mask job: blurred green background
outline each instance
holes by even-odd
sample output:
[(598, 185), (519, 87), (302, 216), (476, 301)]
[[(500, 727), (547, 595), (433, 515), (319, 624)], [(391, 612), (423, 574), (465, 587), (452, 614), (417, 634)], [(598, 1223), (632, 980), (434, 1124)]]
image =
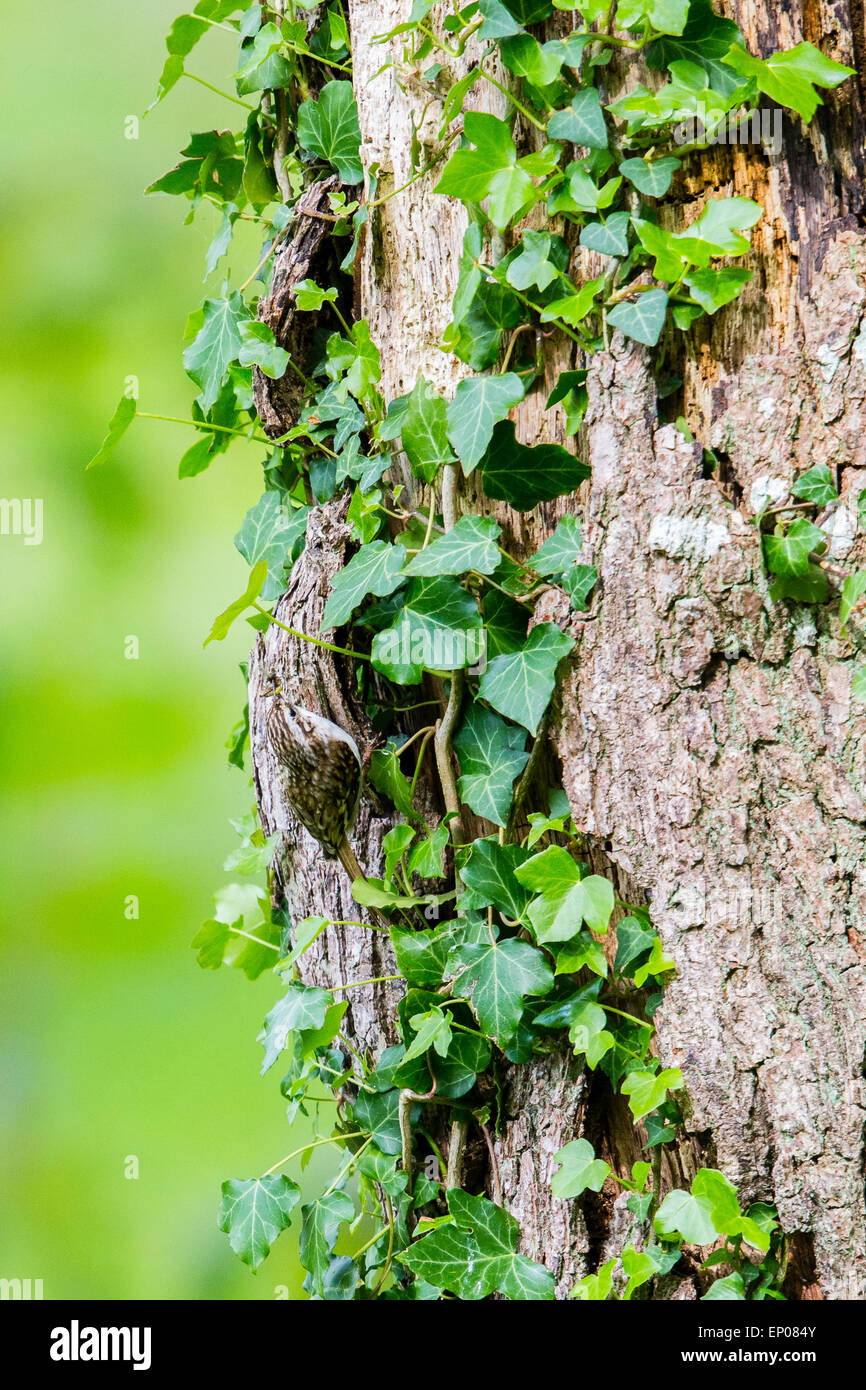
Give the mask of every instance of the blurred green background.
[[(227, 766), (224, 742), (246, 698), (237, 664), (246, 655), (251, 631), (239, 623), (226, 643), (201, 647), (214, 616), (245, 588), (247, 570), (231, 539), (261, 491), (259, 446), (238, 442), (201, 477), (178, 482), (177, 460), (196, 435), (181, 426), (136, 420), (111, 463), (84, 473), (129, 375), (139, 377), (141, 409), (187, 417), (195, 391), (179, 362), (185, 318), (203, 297), (203, 255), (219, 219), (208, 207), (185, 229), (186, 200), (143, 196), (144, 187), (173, 164), (190, 131), (241, 126), (245, 112), (185, 79), (128, 140), (126, 117), (141, 114), (154, 94), (178, 0), (71, 0), (47, 14), (4, 3), (7, 112), (3, 178), (2, 251), (6, 303), (0, 378), (5, 422), (0, 496), (44, 499), (44, 540), (28, 547), (21, 536), (0, 535), (2, 811), (2, 1116), (0, 1277), (43, 1278), (45, 1298), (274, 1298), (277, 1285), (302, 1298), (295, 1228), (284, 1234), (256, 1276), (238, 1262), (215, 1223), (221, 1181), (261, 1172), (304, 1140), (308, 1131), (287, 1130), (277, 1068), (261, 1079), (257, 1031), (280, 989), (270, 973), (251, 984), (238, 971), (200, 972), (188, 944), (226, 879), (221, 862), (237, 841), (227, 821), (252, 805), (247, 776)], [(232, 35), (214, 31), (187, 62), (191, 70), (226, 88), (235, 62)], [(234, 260), (243, 280), (258, 258), (258, 242), (241, 243)], [(140, 897), (139, 921), (123, 916), (129, 894)], [(125, 638), (138, 637), (140, 659), (125, 659)], [(139, 1179), (124, 1177), (129, 1155), (139, 1159)], [(331, 1161), (318, 1150), (308, 1180)]]

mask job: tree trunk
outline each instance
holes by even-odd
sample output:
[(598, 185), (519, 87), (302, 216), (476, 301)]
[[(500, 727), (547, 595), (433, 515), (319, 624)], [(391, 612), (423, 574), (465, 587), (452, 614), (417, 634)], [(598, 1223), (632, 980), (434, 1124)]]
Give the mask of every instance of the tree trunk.
[[(590, 408), (577, 450), (593, 469), (580, 493), (525, 515), (484, 499), (516, 556), (531, 550), (566, 510), (584, 517), (584, 556), (601, 576), (590, 614), (576, 615), (546, 595), (535, 620), (555, 620), (578, 639), (549, 734), (577, 824), (627, 900), (644, 900), (678, 972), (656, 1017), (658, 1055), (685, 1076), (687, 1141), (664, 1151), (663, 1187), (689, 1177), (701, 1162), (722, 1168), (746, 1200), (774, 1201), (793, 1241), (789, 1297), (866, 1298), (863, 1063), (866, 1038), (866, 706), (851, 702), (854, 645), (840, 634), (837, 606), (817, 610), (769, 601), (755, 518), (759, 492), (819, 461), (836, 470), (842, 496), (833, 557), (849, 565), (864, 548), (849, 525), (866, 480), (866, 241), (863, 230), (863, 100), (855, 78), (827, 98), (809, 131), (786, 112), (782, 153), (772, 156), (757, 145), (723, 147), (687, 157), (665, 216), (697, 216), (706, 196), (753, 196), (766, 210), (753, 238), (754, 280), (739, 300), (688, 334), (675, 367), (684, 384), (665, 412), (686, 417), (697, 443), (661, 419), (647, 352), (615, 334), (609, 352), (584, 362), (561, 334), (544, 341), (544, 382), (513, 413), (522, 442), (564, 441), (563, 417), (543, 404), (564, 367), (589, 366)], [(627, 1242), (628, 1213), (605, 1191), (579, 1206), (552, 1198), (549, 1182), (557, 1149), (583, 1133), (622, 1172), (640, 1155), (629, 1113), (595, 1073), (582, 1074), (567, 1050), (505, 1074), (507, 1125), (492, 1141), (504, 1203), (522, 1224), (522, 1251), (554, 1271), (560, 1293)], [(381, 350), (385, 401), (409, 391), (422, 373), (450, 397), (465, 368), (438, 347), (451, 312), (466, 213), (424, 178), (372, 211), (356, 264), (356, 306)], [(295, 850), (281, 862), (291, 917), (357, 918), (347, 881), (292, 821), (263, 735), (261, 691), (266, 673), (279, 668), (289, 688), (365, 738), (362, 715), (351, 705), (349, 662), (272, 629), (253, 654), (251, 674), (252, 746), (264, 826), (288, 831)], [(379, 164), (380, 195), (411, 179), (412, 79), (381, 66), (401, 48), (371, 41), (406, 18), (404, 0), (349, 0), (364, 165)], [(730, 0), (724, 8), (759, 55), (808, 39), (841, 62), (866, 70), (861, 0)], [(313, 516), (308, 545), (276, 616), (317, 633), (330, 578), (343, 561), (349, 532), (336, 502)], [(300, 963), (308, 984), (388, 974), (389, 948), (379, 934), (333, 925)], [(376, 1056), (394, 1037), (395, 985), (354, 991), (347, 1024), (356, 1044)], [(374, 872), (389, 817), (367, 805), (354, 836), (361, 863)], [(505, 104), (495, 91), (474, 89), (469, 101), (501, 114)], [(442, 113), (430, 108), (418, 136), (430, 148)], [(452, 81), (470, 65), (469, 54), (451, 68)], [(581, 252), (589, 274), (599, 260)]]

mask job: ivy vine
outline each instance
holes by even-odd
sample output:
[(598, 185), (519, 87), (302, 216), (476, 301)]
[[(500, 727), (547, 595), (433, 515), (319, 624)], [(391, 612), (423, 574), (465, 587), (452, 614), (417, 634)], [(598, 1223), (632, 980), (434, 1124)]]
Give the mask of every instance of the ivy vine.
[[(712, 144), (717, 126), (768, 98), (806, 120), (850, 71), (806, 43), (763, 59), (749, 53), (737, 25), (696, 0), (479, 0), (464, 6), (415, 0), (405, 21), (382, 39), (399, 82), (410, 73), (428, 97), (416, 114), (412, 177), (463, 203), (469, 215), (452, 315), (442, 346), (472, 370), (448, 402), (422, 377), (404, 397), (383, 400), (379, 350), (364, 319), (351, 319), (349, 279), (364, 226), (398, 189), (382, 190), (378, 168), (362, 169), (349, 28), (341, 0), (312, 11), (298, 4), (203, 0), (172, 24), (155, 105), (184, 77), (195, 46), (211, 28), (229, 29), (239, 44), (232, 90), (210, 92), (247, 112), (242, 129), (198, 131), (149, 191), (220, 211), (220, 225), (206, 255), (207, 277), (216, 275), (240, 219), (261, 227), (263, 251), (245, 284), (212, 292), (189, 318), (183, 362), (198, 391), (189, 422), (198, 436), (179, 461), (181, 479), (199, 474), (238, 437), (264, 452), (264, 492), (242, 521), (234, 543), (251, 567), (247, 590), (217, 617), (207, 640), (221, 640), (238, 618), (263, 631), (302, 549), (310, 510), (345, 492), (356, 552), (333, 582), (320, 634), (294, 634), (366, 661), (396, 690), (392, 705), (367, 708), (386, 738), (371, 760), (370, 779), (403, 819), (385, 836), (383, 877), (354, 884), (356, 902), (386, 913), (403, 996), (397, 1012), (401, 1043), (374, 1060), (360, 1055), (340, 1030), (350, 991), (370, 981), (340, 980), (327, 989), (304, 987), (295, 967), (329, 923), (319, 916), (294, 923), (270, 901), (270, 867), (277, 845), (251, 813), (235, 825), (240, 841), (224, 865), (236, 877), (192, 942), (205, 969), (231, 964), (253, 978), (274, 968), (285, 990), (263, 1022), (264, 1072), (279, 1063), (289, 1122), (337, 1102), (336, 1119), (259, 1177), (226, 1181), (218, 1220), (238, 1256), (256, 1270), (302, 1200), (299, 1185), (284, 1169), (319, 1145), (336, 1145), (345, 1158), (332, 1182), (300, 1211), (300, 1252), (310, 1296), (324, 1299), (553, 1298), (553, 1275), (518, 1252), (519, 1225), (503, 1207), (494, 1161), (491, 1200), (464, 1187), (462, 1159), (470, 1132), (488, 1142), (501, 1123), (500, 1072), (557, 1048), (565, 1032), (576, 1056), (626, 1098), (649, 1158), (620, 1175), (581, 1137), (558, 1153), (552, 1193), (573, 1201), (608, 1184), (624, 1191), (634, 1234), (620, 1256), (576, 1282), (573, 1297), (630, 1299), (653, 1281), (697, 1269), (720, 1271), (705, 1298), (779, 1298), (787, 1247), (773, 1208), (758, 1202), (743, 1212), (734, 1185), (712, 1168), (660, 1199), (661, 1152), (682, 1126), (683, 1076), (653, 1053), (653, 1018), (673, 969), (645, 908), (619, 902), (609, 881), (591, 870), (562, 790), (531, 810), (532, 779), (559, 667), (575, 644), (554, 622), (530, 623), (539, 594), (557, 585), (579, 612), (591, 605), (598, 575), (582, 558), (581, 521), (566, 515), (532, 557), (509, 556), (494, 520), (464, 511), (460, 482), (474, 474), (483, 494), (524, 512), (575, 491), (590, 470), (565, 446), (521, 444), (508, 413), (537, 386), (547, 332), (572, 339), (583, 358), (606, 348), (614, 329), (664, 355), (671, 337), (735, 300), (753, 273), (741, 264), (762, 208), (747, 197), (711, 198), (695, 221), (669, 230), (659, 214), (685, 156)], [(766, 497), (757, 517), (774, 599), (823, 604), (829, 596), (821, 513), (838, 499), (831, 471), (819, 465), (798, 478), (793, 497)], [(334, 284), (298, 284), (294, 309), (309, 320), (315, 346), (310, 361), (297, 363), (255, 312), (301, 196), (327, 177)], [(259, 426), (251, 384), (253, 367), (275, 381), (294, 375), (302, 400), (294, 426), (274, 441)], [(394, 710), (423, 702), (417, 688), (430, 671), (447, 679), (448, 709), (411, 737), (396, 730)], [(574, 437), (587, 410), (586, 368), (563, 371), (549, 399)], [(415, 788), (425, 757), (435, 761), (447, 816), (431, 830), (415, 810)], [(605, 71), (616, 53), (618, 71), (631, 54), (663, 77), (655, 90), (634, 81), (608, 101)], [(123, 397), (93, 463), (105, 463), (136, 416), (160, 419)], [(866, 592), (866, 572), (843, 577), (842, 626)], [(574, 280), (576, 247), (600, 253), (604, 270), (594, 279)], [(242, 770), (249, 729), (246, 712), (229, 737), (229, 761)], [(459, 807), (485, 820), (491, 833), (461, 845)], [(432, 105), (442, 113), (435, 147), (423, 147), (416, 131)], [(442, 877), (447, 851), (453, 855), (454, 889), (426, 894), (417, 884)], [(496, 88), (505, 116), (469, 109), (482, 87)], [(703, 122), (696, 141), (676, 143), (690, 117)], [(445, 1153), (431, 1111), (451, 1124)], [(560, 10), (558, 38), (535, 35)], [(866, 668), (855, 687), (866, 698)]]

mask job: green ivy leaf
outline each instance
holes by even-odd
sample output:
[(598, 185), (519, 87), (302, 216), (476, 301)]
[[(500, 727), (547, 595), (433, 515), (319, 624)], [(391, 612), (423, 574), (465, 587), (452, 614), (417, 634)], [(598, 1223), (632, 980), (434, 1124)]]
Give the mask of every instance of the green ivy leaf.
[(656, 934), (649, 921), (632, 915), (622, 919), (617, 925), (617, 950), (613, 969), (619, 974), (633, 974), (627, 968), (651, 949), (656, 939)]
[(844, 635), (852, 611), (866, 591), (866, 570), (859, 570), (848, 576), (845, 580), (841, 590), (840, 621), (841, 630)]
[(539, 942), (566, 941), (577, 935), (584, 920), (590, 929), (599, 933), (606, 933), (614, 904), (613, 887), (609, 880), (597, 875), (582, 876), (579, 866), (562, 846), (551, 846), (536, 855), (516, 870), (518, 881), (538, 895), (530, 905), (527, 915)]
[(377, 1146), (386, 1154), (399, 1154), (401, 1150), (401, 1135), (399, 1113), (399, 1093), (395, 1090), (390, 1090), (383, 1094), (372, 1094), (368, 1091), (361, 1091), (352, 1105), (352, 1115), (355, 1126), (363, 1130), (373, 1138)]
[(396, 868), (404, 854), (415, 838), (415, 829), (408, 824), (397, 824), (383, 838), (382, 845), (384, 856), (384, 882), (389, 882), (393, 879)]
[(523, 1011), (525, 997), (547, 994), (552, 987), (554, 976), (542, 953), (529, 943), (514, 939), (489, 943), (468, 944), (457, 948), (451, 956), (449, 966), (460, 992), (468, 993), (480, 1025), (484, 1032), (502, 1047), (514, 1036)]
[(866, 701), (866, 666), (861, 666), (852, 678), (851, 689), (851, 696), (853, 700), (862, 701)]
[(559, 320), (576, 328), (587, 315), (596, 309), (594, 300), (604, 286), (604, 277), (600, 276), (593, 280), (585, 282), (577, 292), (548, 302), (540, 314), (541, 323)]
[(545, 1268), (516, 1253), (520, 1232), (519, 1224), (512, 1216), (483, 1197), (475, 1197), (456, 1188), (446, 1194), (454, 1224), (443, 1224), (424, 1236), (399, 1257), (417, 1277), (438, 1288), (450, 1290), (465, 1300), (479, 1300), (496, 1291), (510, 1299), (525, 1301), (552, 1300), (555, 1294), (555, 1280)]
[(408, 861), (409, 872), (418, 874), (423, 878), (436, 878), (442, 875), (442, 856), (450, 838), (447, 820), (443, 820), (434, 831), (418, 841), (410, 853)]
[(449, 1017), (437, 1006), (425, 1012), (413, 1015), (410, 1021), (410, 1026), (415, 1032), (415, 1036), (409, 1044), (404, 1057), (405, 1062), (424, 1056), (431, 1048), (435, 1050), (439, 1057), (443, 1058), (447, 1055), (452, 1039), (452, 1031)]
[(89, 469), (105, 463), (113, 453), (117, 445), (136, 416), (137, 406), (135, 399), (123, 395), (109, 423), (107, 432), (97, 452), (85, 467)]
[(588, 605), (587, 600), (598, 579), (598, 572), (594, 567), (585, 565), (575, 565), (561, 577), (559, 583), (570, 596), (572, 608), (576, 611), (587, 611)]
[(736, 1189), (720, 1171), (711, 1169), (700, 1169), (692, 1182), (692, 1196), (708, 1203), (712, 1222), (719, 1234), (732, 1238), (740, 1237), (754, 1247), (765, 1253), (769, 1250), (771, 1225), (769, 1230), (747, 1215), (742, 1215)]
[(250, 320), (239, 324), (241, 344), (237, 354), (238, 361), (244, 366), (258, 365), (264, 374), (273, 379), (280, 379), (288, 369), (289, 354), (276, 343), (273, 331), (267, 323)]
[(200, 402), (203, 410), (207, 412), (215, 403), (228, 373), (229, 364), (236, 359), (243, 344), (240, 325), (249, 320), (249, 313), (239, 293), (235, 290), (222, 300), (208, 299), (204, 301), (202, 326), (194, 339), (184, 351), (183, 360), (187, 373), (201, 390)]
[(451, 531), (439, 537), (431, 544), (414, 555), (405, 566), (405, 573), (412, 576), (461, 575), (473, 570), (486, 576), (495, 572), (500, 560), (500, 554), (496, 541), (500, 533), (500, 526), (490, 518), (466, 516), (460, 519)]
[(307, 278), (297, 284), (294, 289), (296, 308), (301, 311), (318, 312), (325, 303), (334, 303), (339, 295), (335, 286), (324, 289), (318, 286), (315, 281)]
[(649, 162), (645, 157), (631, 158), (623, 161), (619, 167), (621, 173), (645, 196), (660, 198), (665, 196), (669, 190), (675, 171), (681, 167), (681, 160), (668, 156)]
[(324, 1280), (329, 1270), (331, 1254), (335, 1245), (340, 1226), (354, 1217), (355, 1210), (353, 1201), (345, 1192), (335, 1191), (324, 1195), (302, 1208), (302, 1224), (299, 1247), (300, 1260), (303, 1266), (311, 1275), (312, 1292), (324, 1298)]
[(694, 271), (686, 278), (685, 282), (693, 298), (705, 312), (711, 315), (732, 301), (739, 295), (745, 284), (752, 280), (753, 272), (743, 268), (727, 268), (720, 270), (707, 269)]
[(799, 518), (780, 534), (763, 536), (763, 541), (766, 560), (769, 569), (775, 574), (782, 576), (805, 574), (808, 570), (810, 554), (827, 542), (824, 533), (805, 518)]
[(673, 283), (677, 281), (686, 267), (687, 261), (683, 249), (674, 243), (673, 234), (643, 219), (633, 217), (633, 224), (644, 249), (655, 261), (653, 272), (656, 279)]
[(353, 612), (370, 593), (385, 598), (402, 584), (406, 552), (402, 545), (379, 540), (364, 545), (346, 565), (334, 575), (322, 619), (322, 631), (342, 626), (347, 622)]
[(543, 444), (532, 448), (517, 441), (514, 421), (504, 420), (495, 425), (490, 444), (481, 461), (482, 485), (488, 496), (505, 501), (520, 511), (533, 510), (539, 503), (574, 491), (590, 472), (587, 466), (558, 444)]
[(742, 78), (754, 79), (760, 91), (778, 103), (794, 110), (808, 123), (822, 101), (815, 87), (835, 88), (855, 71), (826, 57), (813, 44), (804, 42), (791, 49), (775, 53), (765, 61), (737, 47), (732, 48), (723, 60)]
[(524, 397), (524, 383), (516, 373), (509, 372), (501, 375), (488, 375), (470, 378), (459, 383), (453, 402), (447, 408), (447, 427), (448, 437), (462, 464), (464, 474), (469, 476), (483, 457), (491, 439), (495, 425), (506, 417), (509, 410)]
[(411, 818), (419, 819), (413, 804), (411, 785), (401, 768), (399, 760), (399, 750), (393, 740), (389, 740), (388, 746), (384, 749), (377, 749), (372, 755), (369, 768), (369, 780), (376, 790), (389, 798), (399, 812)]
[(491, 905), (512, 920), (521, 918), (530, 897), (515, 877), (515, 869), (527, 859), (527, 853), (520, 846), (500, 845), (497, 839), (474, 840), (461, 872), (463, 880), (469, 890), (461, 905), (471, 908), (481, 908)]
[(535, 287), (542, 292), (567, 269), (569, 260), (568, 248), (561, 238), (545, 232), (526, 231), (514, 255), (507, 260), (506, 278), (509, 284), (522, 291)]
[(651, 1245), (639, 1252), (632, 1247), (624, 1248), (622, 1255), (623, 1270), (629, 1277), (622, 1296), (624, 1301), (629, 1301), (636, 1290), (657, 1276), (669, 1272), (678, 1261), (681, 1255), (678, 1250), (666, 1251), (657, 1246)]
[(300, 1188), (284, 1174), (244, 1180), (231, 1179), (222, 1184), (222, 1198), (218, 1216), (218, 1226), (221, 1231), (227, 1233), (232, 1250), (254, 1270), (261, 1265), (279, 1234), (290, 1225), (292, 1212), (300, 1199)]
[(553, 692), (558, 664), (574, 647), (573, 639), (550, 622), (536, 626), (531, 632), (524, 647), (516, 652), (501, 655), (490, 661), (480, 681), (479, 694), (501, 714), (526, 728), (534, 735)]
[(537, 86), (545, 87), (554, 82), (558, 76), (567, 54), (565, 44), (555, 41), (541, 45), (535, 37), (521, 33), (505, 39), (499, 47), (503, 63), (512, 72)]
[(630, 213), (624, 211), (611, 214), (605, 223), (601, 221), (587, 224), (581, 231), (580, 244), (583, 248), (597, 251), (602, 254), (622, 257), (628, 254), (628, 243), (627, 232), (631, 217)]
[(792, 492), (795, 497), (812, 502), (818, 507), (824, 507), (836, 499), (838, 495), (832, 471), (826, 464), (818, 464), (803, 472), (793, 484)]
[(582, 88), (574, 95), (568, 108), (554, 112), (548, 122), (547, 133), (550, 138), (570, 142), (575, 145), (596, 149), (608, 149), (608, 133), (597, 88), (590, 86)]
[(829, 583), (826, 573), (816, 564), (810, 561), (803, 575), (777, 577), (769, 589), (771, 599), (775, 602), (781, 599), (789, 599), (797, 603), (822, 604), (827, 602), (829, 595)]
[(634, 302), (623, 301), (608, 312), (608, 322), (612, 327), (621, 329), (627, 336), (647, 346), (655, 346), (660, 338), (666, 317), (668, 302), (668, 295), (664, 290), (654, 289), (639, 295)]
[(342, 181), (347, 184), (360, 184), (363, 179), (363, 170), (359, 155), (361, 136), (356, 103), (351, 81), (336, 80), (324, 84), (317, 101), (303, 101), (298, 112), (297, 131), (299, 143), (303, 149), (326, 160), (336, 169)]
[(551, 1182), (553, 1195), (562, 1199), (578, 1198), (587, 1189), (598, 1193), (612, 1170), (607, 1162), (596, 1158), (592, 1144), (585, 1139), (579, 1139), (568, 1144), (555, 1155), (555, 1161), (560, 1165)]
[(582, 522), (574, 516), (566, 515), (560, 519), (554, 532), (539, 548), (529, 562), (534, 570), (540, 575), (547, 577), (560, 575), (570, 570), (580, 553), (582, 545)]
[(357, 1264), (350, 1256), (340, 1256), (331, 1259), (322, 1281), (322, 1295), (325, 1301), (353, 1301), (360, 1282), (360, 1276)]
[(703, 1295), (701, 1301), (744, 1301), (746, 1297), (744, 1280), (742, 1275), (737, 1271), (730, 1275), (714, 1281), (707, 1293)]
[(214, 621), (211, 631), (203, 643), (205, 647), (211, 640), (224, 640), (234, 621), (254, 603), (259, 596), (267, 577), (268, 565), (266, 560), (261, 560), (256, 563), (251, 571), (246, 589), (242, 595), (225, 609)]
[(328, 1008), (334, 1004), (333, 997), (329, 991), (296, 983), (290, 985), (284, 997), (278, 1001), (266, 1016), (263, 1029), (256, 1040), (264, 1044), (265, 1054), (261, 1069), (261, 1075), (269, 1069), (286, 1046), (289, 1033), (296, 1030), (322, 1028)]
[(374, 667), (399, 684), (418, 684), (425, 670), (448, 671), (473, 665), (479, 660), (483, 650), (483, 626), (476, 600), (452, 576), (412, 579), (406, 592), (406, 599), (394, 624), (375, 635), (372, 647), (372, 660)]
[(422, 931), (408, 930), (394, 926), (390, 928), (398, 969), (410, 985), (425, 989), (438, 989), (444, 978), (445, 962), (452, 945), (448, 937), (440, 931)]
[(530, 757), (525, 751), (525, 730), (511, 726), (481, 705), (473, 703), (454, 741), (454, 746), (458, 754), (461, 770), (458, 786), (460, 797), (476, 814), (505, 827), (512, 797), (514, 780), (524, 768)]
[(622, 177), (617, 175), (599, 187), (580, 161), (576, 161), (566, 167), (564, 181), (550, 192), (548, 199), (548, 210), (551, 215), (563, 213), (581, 216), (587, 212), (603, 210), (611, 205), (622, 183)]
[(293, 75), (292, 64), (281, 54), (282, 36), (279, 29), (273, 23), (262, 25), (251, 41), (241, 49), (241, 65), (235, 74), (238, 93), (242, 95), (287, 86)]
[(675, 35), (682, 35), (689, 12), (689, 0), (620, 0), (617, 10), (617, 23), (622, 27), (627, 29), (643, 25), (648, 20), (654, 31)]
[(616, 1258), (612, 1258), (601, 1267), (596, 1274), (585, 1276), (574, 1285), (570, 1297), (585, 1301), (606, 1301), (609, 1297), (613, 1290), (613, 1272), (617, 1263)]
[(742, 255), (750, 250), (750, 241), (740, 231), (754, 226), (763, 215), (763, 208), (751, 199), (737, 197), (728, 199), (711, 199), (699, 218), (684, 230), (670, 237), (676, 249), (698, 266), (706, 267), (712, 257), (726, 255)]
[(523, 33), (523, 28), (500, 0), (479, 0), (478, 11), (484, 19), (477, 36), (480, 42), (495, 41)]
[(267, 490), (252, 509), (248, 511), (234, 541), (236, 548), (252, 567), (263, 559), (268, 565), (268, 575), (260, 594), (264, 599), (276, 598), (285, 589), (284, 570), (294, 556), (296, 547), (302, 543), (310, 508), (306, 507), (290, 510), (283, 502), (281, 493)]
[(677, 1189), (667, 1194), (656, 1215), (654, 1224), (659, 1235), (666, 1239), (682, 1238), (686, 1243), (701, 1246), (709, 1245), (717, 1239), (718, 1233), (712, 1219), (710, 1202), (705, 1198), (691, 1195), (683, 1190)]
[(675, 961), (665, 957), (661, 940), (657, 935), (653, 941), (650, 955), (647, 961), (636, 969), (634, 973), (634, 980), (637, 988), (642, 988), (650, 977), (658, 977), (676, 969)]
[(681, 1089), (684, 1083), (681, 1071), (677, 1068), (669, 1068), (657, 1074), (639, 1069), (630, 1072), (622, 1084), (621, 1091), (630, 1097), (629, 1104), (636, 1121), (641, 1119), (662, 1104), (669, 1090)]
[(420, 377), (408, 398), (407, 409), (402, 425), (402, 443), (415, 475), (429, 483), (434, 480), (441, 466), (454, 463), (455, 457), (448, 443), (446, 423), (446, 404), (443, 399), (424, 378)]
[(553, 5), (552, 0), (504, 0), (505, 6), (516, 19), (523, 25), (530, 25), (543, 22), (553, 14)]
[(745, 39), (735, 22), (718, 16), (713, 9), (712, 0), (691, 0), (687, 23), (679, 36), (663, 35), (650, 44), (646, 51), (649, 68), (656, 70), (670, 68), (673, 63), (687, 61), (700, 67), (707, 75), (714, 91), (729, 96), (741, 83), (724, 61), (733, 45), (744, 47)]
[(476, 149), (458, 149), (450, 158), (434, 191), (476, 204), (488, 196), (490, 218), (497, 230), (504, 230), (515, 216), (535, 199), (535, 190), (530, 176), (518, 164), (517, 151), (507, 125), (500, 119), (487, 113), (467, 112), (464, 118), (464, 135)]
[(168, 93), (184, 73), (183, 59), (189, 54), (202, 36), (211, 27), (206, 20), (191, 14), (182, 14), (174, 20), (165, 41), (168, 56), (166, 60), (158, 83), (157, 94), (146, 110), (146, 114), (156, 106)]

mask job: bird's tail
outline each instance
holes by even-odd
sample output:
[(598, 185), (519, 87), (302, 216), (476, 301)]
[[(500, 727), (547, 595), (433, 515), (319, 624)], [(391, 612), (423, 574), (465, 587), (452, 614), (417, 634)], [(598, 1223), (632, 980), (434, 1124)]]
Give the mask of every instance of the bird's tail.
[[(344, 838), (337, 852), (338, 857), (345, 870), (353, 883), (359, 879), (365, 879), (365, 875), (359, 863), (348, 838)], [(390, 926), (383, 914), (377, 909), (373, 907), (368, 907), (369, 914), (378, 925), (386, 929)]]

